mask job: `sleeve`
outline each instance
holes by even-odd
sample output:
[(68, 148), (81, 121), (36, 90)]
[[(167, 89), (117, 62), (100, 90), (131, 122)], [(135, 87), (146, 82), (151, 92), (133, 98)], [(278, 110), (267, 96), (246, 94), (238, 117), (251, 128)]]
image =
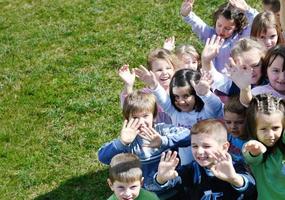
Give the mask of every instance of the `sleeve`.
[(224, 104), (222, 102), (219, 97), (214, 94), (211, 92), (210, 92), (204, 96), (199, 96), (202, 100), (204, 103), (204, 108), (207, 115), (207, 117), (214, 118), (222, 118), (224, 114), (223, 111)]
[(184, 21), (191, 26), (193, 32), (198, 36), (200, 40), (204, 43), (206, 42), (207, 38), (210, 38), (215, 32), (212, 27), (209, 26), (200, 18), (193, 12), (190, 12), (188, 16), (184, 17)]
[(244, 158), (246, 162), (247, 163), (251, 165), (257, 165), (261, 163), (263, 159), (263, 154), (261, 154), (257, 156), (252, 156), (248, 151), (246, 152), (242, 151), (243, 153)]
[(249, 24), (245, 27), (240, 36), (240, 38), (242, 37), (246, 37), (250, 36), (251, 29), (252, 25), (252, 23), (255, 17), (258, 13), (258, 11), (257, 10), (253, 8), (249, 8), (249, 10), (245, 11), (245, 15), (247, 19), (248, 23)]
[(169, 96), (166, 92), (162, 87), (162, 86), (159, 85), (155, 88), (157, 89), (152, 90), (152, 93), (156, 96), (156, 100), (163, 110), (165, 112), (171, 117), (173, 114), (173, 113), (177, 112), (175, 108), (172, 104)]
[(162, 136), (162, 143), (161, 147), (164, 149), (170, 148), (181, 147), (186, 147), (191, 145), (191, 143), (190, 130), (182, 127), (174, 127), (174, 125), (172, 129), (171, 127), (171, 132), (168, 134)]
[(210, 74), (212, 75), (213, 79), (214, 83), (213, 81), (212, 87), (213, 91), (216, 90), (218, 90), (226, 94), (229, 94), (229, 91), (232, 85), (232, 80), (225, 75), (219, 72), (214, 68), (216, 67), (212, 67), (211, 71), (210, 69)]
[(249, 197), (257, 196), (256, 195), (256, 189), (255, 184), (256, 186), (255, 180), (252, 175), (248, 172), (242, 163), (238, 163), (234, 165), (234, 167), (237, 173), (242, 176), (243, 180), (244, 180), (244, 184), (243, 186), (238, 188), (234, 186), (232, 187), (239, 192), (244, 194)]
[(114, 156), (120, 153), (126, 153), (130, 152), (130, 147), (126, 145), (125, 145), (118, 139), (117, 139), (105, 144), (99, 149), (98, 153), (98, 157), (99, 161), (105, 164), (109, 165), (113, 156)]

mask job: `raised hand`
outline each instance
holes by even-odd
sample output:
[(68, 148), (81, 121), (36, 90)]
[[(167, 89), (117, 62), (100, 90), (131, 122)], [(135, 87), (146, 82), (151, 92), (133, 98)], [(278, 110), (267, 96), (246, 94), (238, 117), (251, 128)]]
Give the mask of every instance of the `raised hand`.
[(192, 11), (194, 2), (196, 0), (184, 0), (181, 7), (180, 12), (183, 17), (184, 17), (188, 16), (191, 11)]
[(164, 43), (163, 48), (168, 50), (171, 51), (175, 49), (175, 37), (173, 36), (168, 38), (164, 41)]
[(145, 147), (154, 148), (158, 148), (160, 147), (162, 142), (161, 137), (161, 136), (154, 128), (145, 126), (141, 126), (139, 129), (140, 131), (139, 136), (148, 141), (150, 143), (142, 145)]
[(251, 155), (256, 156), (257, 156), (266, 152), (267, 149), (265, 145), (264, 145), (260, 142), (256, 140), (251, 140), (247, 142), (246, 143), (243, 147), (242, 151), (245, 152), (249, 152)]
[(244, 89), (248, 88), (251, 84), (252, 80), (252, 69), (251, 67), (247, 68), (242, 68), (239, 66), (240, 62), (238, 58), (236, 63), (233, 59), (234, 58), (229, 57), (230, 65), (226, 66), (227, 71), (226, 75), (230, 77), (234, 82), (241, 90)]
[(158, 82), (153, 72), (146, 69), (144, 66), (140, 65), (140, 67), (135, 69), (136, 76), (142, 81), (146, 84), (152, 89), (154, 89), (158, 86)]
[(210, 73), (202, 70), (202, 75), (197, 85), (193, 80), (191, 81), (190, 82), (195, 91), (196, 91), (197, 95), (202, 96), (204, 96), (210, 91), (211, 85), (213, 82), (212, 78)]
[(127, 120), (124, 121), (122, 129), (121, 128), (120, 140), (124, 145), (128, 145), (133, 142), (137, 135), (138, 135), (139, 131), (140, 130), (138, 130), (141, 124), (140, 120), (138, 119), (131, 118), (129, 121)]
[[(213, 35), (212, 37), (207, 39), (206, 42), (205, 46), (202, 52), (201, 58), (202, 62), (202, 65), (205, 64), (210, 67), (209, 63), (218, 55), (220, 49), (224, 42), (224, 39), (219, 36)], [(204, 70), (212, 70), (208, 68), (207, 68)], [(202, 67), (204, 67), (203, 65)]]
[(135, 81), (135, 73), (134, 69), (130, 70), (128, 64), (126, 64), (122, 66), (118, 71), (118, 73), (119, 75), (126, 85), (131, 86), (133, 86)]
[(250, 7), (249, 6), (246, 2), (245, 0), (229, 0), (229, 3), (233, 6), (243, 11), (249, 10)]
[(163, 184), (169, 180), (176, 178), (178, 175), (177, 171), (175, 169), (179, 162), (179, 160), (177, 157), (177, 152), (174, 151), (173, 153), (170, 151), (166, 152), (168, 153), (163, 152), (161, 155), (160, 163), (159, 163), (157, 175), (156, 179), (158, 183)]

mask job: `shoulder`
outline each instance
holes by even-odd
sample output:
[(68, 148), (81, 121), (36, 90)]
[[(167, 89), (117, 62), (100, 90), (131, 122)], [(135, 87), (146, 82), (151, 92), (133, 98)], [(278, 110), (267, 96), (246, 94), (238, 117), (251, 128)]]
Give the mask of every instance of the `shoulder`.
[(137, 199), (138, 200), (146, 200), (144, 199), (151, 200), (159, 200), (159, 199), (156, 195), (155, 193), (148, 191), (142, 188), (141, 188), (139, 196)]

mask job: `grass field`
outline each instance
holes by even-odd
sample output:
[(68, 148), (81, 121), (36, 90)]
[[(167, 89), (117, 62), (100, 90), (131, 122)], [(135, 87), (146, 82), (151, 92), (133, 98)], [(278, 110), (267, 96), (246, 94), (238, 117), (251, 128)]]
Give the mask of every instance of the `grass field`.
[[(117, 69), (126, 62), (133, 67), (146, 63), (146, 56), (150, 49), (162, 46), (163, 40), (172, 35), (176, 36), (177, 43), (191, 43), (199, 49), (202, 47), (195, 36), (190, 33), (190, 28), (180, 19), (179, 12), (181, 1), (155, 0), (136, 1), (116, 0), (0, 0), (0, 125), (0, 199), (76, 199), (80, 200), (99, 199), (106, 199), (111, 193), (106, 185), (107, 167), (99, 163), (97, 159), (97, 151), (102, 144), (117, 137), (119, 133), (122, 120), (119, 102), (119, 93), (123, 86), (116, 73)], [(205, 1), (197, 0), (195, 11), (211, 24), (210, 15), (223, 0), (217, 0)], [(260, 6), (257, 0), (252, 0), (248, 3), (253, 6)]]

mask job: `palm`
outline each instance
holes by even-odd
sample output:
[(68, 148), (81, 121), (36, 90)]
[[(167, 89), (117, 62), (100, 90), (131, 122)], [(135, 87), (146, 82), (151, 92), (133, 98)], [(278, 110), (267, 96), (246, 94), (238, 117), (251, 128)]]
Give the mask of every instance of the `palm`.
[(211, 169), (214, 175), (218, 178), (222, 180), (227, 181), (229, 178), (234, 177), (234, 176), (236, 173), (234, 168), (233, 167), (231, 159), (230, 161), (223, 160), (225, 161), (223, 161), (218, 163), (214, 165)]
[(177, 165), (175, 162), (167, 161), (160, 161), (158, 169), (159, 169), (158, 171), (158, 175), (163, 175), (164, 179), (166, 180), (170, 180), (176, 177), (177, 175), (177, 171), (175, 169)]
[(119, 69), (119, 75), (124, 82), (128, 85), (133, 85), (135, 81), (135, 74), (133, 71), (131, 74), (131, 72), (128, 67), (129, 66), (125, 67), (127, 66), (123, 66), (123, 67)]
[(251, 71), (253, 69), (241, 69), (241, 67), (237, 66), (237, 65), (233, 59), (231, 57), (230, 60), (231, 66), (227, 67), (227, 71), (228, 71), (230, 77), (234, 82), (240, 89), (244, 89), (251, 85), (252, 78)]
[(129, 127), (125, 127), (127, 128), (123, 128), (121, 132), (121, 138), (124, 142), (124, 143), (128, 144), (132, 143), (135, 138), (137, 135), (137, 130), (135, 128)]

